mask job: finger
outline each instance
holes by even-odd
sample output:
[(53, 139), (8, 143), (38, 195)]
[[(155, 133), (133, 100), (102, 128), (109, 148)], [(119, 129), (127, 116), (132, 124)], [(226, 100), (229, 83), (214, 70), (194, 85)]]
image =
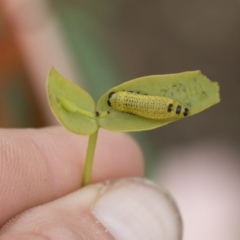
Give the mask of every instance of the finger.
[[(1, 155), (0, 168), (0, 201), (1, 207), (0, 222), (0, 226), (6, 221), (18, 213), (28, 208), (44, 203), (57, 198), (75, 190), (80, 187), (88, 138), (74, 135), (59, 127), (55, 127), (36, 130), (0, 130), (0, 151)], [(136, 143), (128, 135), (119, 133), (113, 133), (105, 131), (100, 131), (97, 147), (95, 154), (95, 160), (93, 170), (92, 181), (97, 182), (106, 179), (110, 179), (131, 176), (143, 176), (143, 164), (142, 155)]]
[(86, 187), (60, 199), (25, 212), (3, 228), (0, 234), (0, 239), (4, 240), (8, 239), (15, 240), (29, 239), (34, 240), (53, 240), (102, 239), (106, 240), (111, 239), (121, 240), (122, 239), (140, 240), (152, 239), (177, 240), (181, 239), (182, 225), (180, 216), (177, 208), (173, 200), (165, 190), (154, 184), (144, 179), (129, 178), (116, 181), (112, 181), (105, 184), (98, 184)]

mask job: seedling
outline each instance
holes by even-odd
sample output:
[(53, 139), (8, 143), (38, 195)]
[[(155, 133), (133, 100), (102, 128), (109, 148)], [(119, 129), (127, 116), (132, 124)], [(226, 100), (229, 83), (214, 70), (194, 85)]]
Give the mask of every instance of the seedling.
[(81, 135), (89, 135), (89, 139), (84, 170), (83, 177), (83, 184), (84, 186), (90, 183), (92, 166), (98, 133), (99, 127), (112, 131), (128, 132), (148, 130), (163, 126), (174, 121), (194, 115), (212, 106), (220, 101), (219, 90), (219, 84), (211, 81), (199, 71), (192, 71), (175, 74), (147, 76), (131, 80), (115, 87), (106, 92), (99, 100), (96, 104), (90, 95), (84, 90), (60, 75), (53, 67), (49, 74), (47, 87), (49, 103), (52, 110), (58, 120), (65, 128), (74, 133)]

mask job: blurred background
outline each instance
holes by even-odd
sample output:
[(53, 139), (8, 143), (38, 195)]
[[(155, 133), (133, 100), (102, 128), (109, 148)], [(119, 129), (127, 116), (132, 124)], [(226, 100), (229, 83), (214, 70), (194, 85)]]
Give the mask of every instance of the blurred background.
[(132, 134), (142, 146), (146, 159), (147, 176), (166, 187), (177, 200), (184, 222), (184, 239), (207, 240), (240, 240), (240, 153), (239, 149), (240, 137), (240, 93), (240, 1), (236, 0), (221, 1), (213, 0), (154, 1), (114, 0), (0, 0), (0, 128), (39, 127), (57, 124), (48, 106), (45, 85), (49, 70), (53, 65), (64, 76), (79, 84), (91, 94), (96, 100), (110, 88), (128, 80), (147, 75), (174, 73), (199, 69), (212, 80), (219, 82), (221, 89), (221, 103), (195, 116), (155, 130)]

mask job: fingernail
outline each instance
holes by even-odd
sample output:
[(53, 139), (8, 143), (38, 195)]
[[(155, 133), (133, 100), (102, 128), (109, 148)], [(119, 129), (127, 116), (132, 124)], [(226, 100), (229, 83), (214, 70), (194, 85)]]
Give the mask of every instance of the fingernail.
[(176, 240), (181, 239), (182, 233), (182, 223), (180, 215), (176, 205), (171, 196), (164, 189), (149, 181), (144, 179), (131, 178), (117, 181), (115, 183), (107, 184), (104, 186), (92, 208), (92, 211), (95, 216), (112, 236), (117, 240), (124, 240), (128, 239), (133, 240), (139, 240), (143, 239), (154, 240), (158, 239), (171, 240)]

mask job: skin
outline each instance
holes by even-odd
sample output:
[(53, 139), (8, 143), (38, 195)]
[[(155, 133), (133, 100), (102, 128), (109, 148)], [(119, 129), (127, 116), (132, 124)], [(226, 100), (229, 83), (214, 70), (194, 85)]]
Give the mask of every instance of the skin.
[[(176, 206), (166, 191), (153, 183), (143, 179), (144, 169), (143, 156), (138, 145), (128, 134), (116, 133), (100, 130), (95, 157), (91, 185), (81, 188), (81, 181), (88, 138), (75, 135), (60, 127), (50, 127), (36, 130), (31, 129), (19, 130), (0, 129), (0, 207), (1, 211), (0, 218), (0, 240), (26, 240), (30, 240), (95, 239), (133, 239), (146, 239), (146, 234), (152, 239), (181, 239), (181, 220)], [(144, 216), (148, 221), (144, 222), (139, 218), (139, 214)], [(162, 221), (166, 219), (167, 225)]]
[[(72, 134), (60, 127), (53, 127), (37, 130), (0, 130), (0, 137), (1, 156), (0, 167), (0, 193), (0, 206), (1, 210), (0, 219), (0, 227), (18, 214), (31, 208), (54, 200), (79, 189), (81, 180), (87, 142), (87, 137), (83, 137)], [(135, 142), (128, 135), (120, 133), (113, 133), (105, 131), (100, 131), (92, 176), (92, 183), (103, 181), (106, 179), (111, 179), (135, 176), (142, 177), (144, 172), (143, 158), (139, 148)], [(123, 147), (126, 151), (122, 152)]]

